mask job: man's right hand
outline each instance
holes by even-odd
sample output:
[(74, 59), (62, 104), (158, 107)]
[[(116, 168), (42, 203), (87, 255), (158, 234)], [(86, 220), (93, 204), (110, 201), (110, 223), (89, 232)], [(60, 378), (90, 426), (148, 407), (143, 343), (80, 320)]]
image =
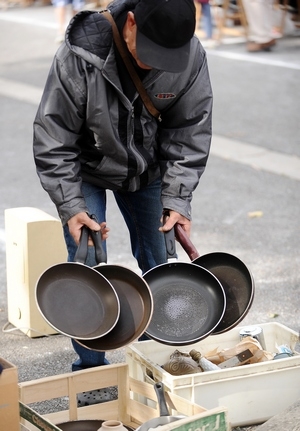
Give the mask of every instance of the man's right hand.
[[(97, 231), (101, 231), (102, 240), (106, 240), (108, 236), (109, 228), (106, 227), (106, 222), (98, 223), (91, 219), (86, 212), (81, 212), (70, 218), (68, 222), (67, 222), (70, 234), (71, 234), (76, 244), (78, 244), (80, 239), (82, 226), (87, 226), (91, 230)], [(92, 239), (89, 239), (89, 245), (93, 245)]]

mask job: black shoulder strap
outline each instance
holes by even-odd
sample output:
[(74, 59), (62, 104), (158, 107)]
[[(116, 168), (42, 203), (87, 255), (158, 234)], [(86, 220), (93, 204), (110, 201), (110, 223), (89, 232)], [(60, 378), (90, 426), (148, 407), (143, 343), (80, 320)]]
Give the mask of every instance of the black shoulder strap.
[(142, 100), (147, 109), (150, 113), (152, 115), (160, 121), (161, 121), (161, 115), (159, 111), (155, 108), (140, 79), (128, 55), (126, 48), (124, 47), (124, 43), (121, 37), (116, 24), (110, 12), (106, 10), (106, 11), (101, 12), (110, 23), (111, 23), (113, 32), (113, 37), (117, 48), (125, 64), (132, 79), (136, 88), (139, 93)]

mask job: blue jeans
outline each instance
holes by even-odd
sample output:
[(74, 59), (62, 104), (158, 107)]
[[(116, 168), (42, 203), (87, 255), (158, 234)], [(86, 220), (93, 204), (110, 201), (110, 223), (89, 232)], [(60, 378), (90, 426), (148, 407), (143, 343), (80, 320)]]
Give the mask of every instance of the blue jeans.
[[(162, 233), (158, 230), (161, 224), (160, 220), (162, 215), (162, 207), (160, 199), (161, 193), (161, 180), (157, 180), (146, 187), (135, 192), (124, 192), (119, 191), (113, 192), (116, 202), (121, 212), (129, 231), (130, 237), (132, 254), (136, 259), (140, 268), (143, 273), (156, 266), (165, 263), (167, 259), (164, 238)], [(90, 214), (95, 214), (99, 222), (106, 221), (106, 190), (87, 183), (82, 183), (82, 191)], [(72, 340), (73, 347), (80, 358), (72, 365), (72, 371), (88, 368), (95, 366), (104, 365), (108, 363), (105, 357), (105, 352), (101, 352), (90, 350)], [(64, 234), (68, 252), (68, 261), (73, 261), (77, 248), (76, 244), (69, 232), (67, 224), (64, 228)], [(92, 267), (97, 264), (94, 253), (94, 247), (89, 247), (88, 257), (85, 264)]]
[(201, 13), (203, 17), (203, 19), (204, 31), (207, 39), (211, 39), (212, 38), (213, 30), (213, 26), (211, 12), (211, 5), (208, 3), (201, 3)]

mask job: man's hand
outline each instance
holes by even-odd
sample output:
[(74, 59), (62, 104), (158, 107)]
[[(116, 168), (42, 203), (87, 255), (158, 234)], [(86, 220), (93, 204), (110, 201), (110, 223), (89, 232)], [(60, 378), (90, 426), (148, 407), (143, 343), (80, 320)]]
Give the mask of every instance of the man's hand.
[(159, 229), (161, 232), (165, 232), (171, 230), (174, 226), (176, 223), (180, 224), (188, 236), (190, 236), (191, 226), (191, 221), (186, 218), (180, 214), (172, 210), (169, 210), (169, 214), (163, 218), (163, 226)]
[[(108, 236), (109, 228), (107, 228), (105, 222), (100, 223), (100, 224), (91, 219), (86, 212), (81, 212), (69, 219), (68, 224), (69, 231), (77, 245), (80, 239), (82, 226), (87, 226), (91, 230), (97, 231), (101, 231), (102, 240), (106, 240)], [(92, 239), (89, 239), (88, 245), (93, 245)]]

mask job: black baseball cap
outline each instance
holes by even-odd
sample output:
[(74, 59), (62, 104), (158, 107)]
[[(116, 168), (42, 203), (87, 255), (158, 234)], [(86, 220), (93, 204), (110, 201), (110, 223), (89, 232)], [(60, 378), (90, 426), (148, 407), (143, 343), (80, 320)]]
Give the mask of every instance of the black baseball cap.
[(186, 69), (188, 63), (190, 51), (190, 42), (195, 30), (195, 6), (193, 0), (140, 0), (133, 11), (137, 27), (136, 47), (138, 59), (145, 64), (156, 69), (172, 72), (181, 72)]

